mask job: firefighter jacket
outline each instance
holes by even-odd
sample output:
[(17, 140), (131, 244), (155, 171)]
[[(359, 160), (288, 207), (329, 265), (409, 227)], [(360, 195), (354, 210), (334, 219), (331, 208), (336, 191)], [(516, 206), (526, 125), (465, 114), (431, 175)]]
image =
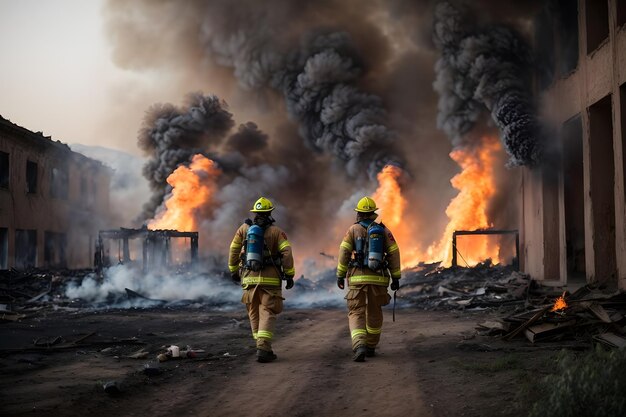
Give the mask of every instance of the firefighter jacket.
[(385, 239), (384, 243), (385, 257), (388, 267), (380, 271), (374, 271), (367, 267), (367, 253), (364, 253), (363, 267), (356, 264), (355, 242), (357, 238), (367, 239), (367, 229), (358, 223), (355, 223), (349, 228), (340, 245), (337, 270), (337, 278), (348, 278), (350, 288), (355, 288), (364, 284), (372, 284), (386, 287), (389, 283), (389, 273), (393, 279), (400, 279), (401, 275), (400, 253), (399, 248), (390, 230), (385, 227)]
[(243, 267), (241, 260), (241, 255), (245, 250), (244, 243), (248, 230), (250, 226), (245, 223), (237, 230), (230, 246), (229, 257), (229, 270), (232, 273), (240, 269), (241, 282), (244, 289), (249, 286), (258, 284), (270, 287), (281, 287), (281, 273), (292, 278), (295, 274), (295, 270), (291, 247), (286, 234), (279, 227), (272, 225), (266, 228), (264, 232), (264, 252), (263, 250), (264, 263), (263, 267), (258, 271), (253, 271)]

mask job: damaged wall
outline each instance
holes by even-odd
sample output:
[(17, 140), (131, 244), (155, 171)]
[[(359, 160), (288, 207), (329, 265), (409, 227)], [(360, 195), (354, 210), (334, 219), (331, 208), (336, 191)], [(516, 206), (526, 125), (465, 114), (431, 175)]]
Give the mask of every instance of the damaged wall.
[(540, 93), (543, 117), (556, 129), (549, 144), (550, 154), (544, 169), (525, 169), (524, 179), (523, 252), (525, 270), (537, 278), (558, 285), (580, 281), (597, 282), (626, 288), (626, 195), (624, 190), (625, 136), (622, 126), (626, 121), (622, 98), (626, 98), (626, 34), (625, 3), (618, 0), (600, 1), (580, 0), (576, 3), (556, 0), (549, 3), (535, 22), (537, 26), (535, 44), (537, 49), (553, 49), (554, 60), (539, 63), (538, 84), (548, 88)]
[(110, 170), (100, 163), (72, 151), (64, 144), (16, 125), (0, 116), (0, 269), (14, 268), (23, 269), (30, 267), (53, 268), (84, 268), (92, 266), (95, 240), (99, 229), (109, 226), (109, 194)]

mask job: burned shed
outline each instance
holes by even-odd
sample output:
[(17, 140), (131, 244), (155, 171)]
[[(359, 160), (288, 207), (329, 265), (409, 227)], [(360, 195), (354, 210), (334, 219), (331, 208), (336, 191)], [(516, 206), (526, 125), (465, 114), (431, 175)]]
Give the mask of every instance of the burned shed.
[[(94, 259), (94, 266), (99, 271), (115, 263), (128, 265), (139, 263), (143, 272), (153, 268), (173, 266), (183, 266), (193, 264), (198, 258), (198, 232), (184, 232), (173, 230), (150, 230), (145, 227), (141, 229), (121, 228), (117, 230), (103, 230), (99, 232)], [(188, 252), (184, 247), (184, 243), (179, 241), (178, 249), (172, 239), (183, 239), (188, 245)], [(139, 246), (131, 247), (132, 242), (138, 242)]]
[(86, 268), (91, 266), (98, 230), (109, 225), (109, 185), (112, 171), (99, 162), (72, 151), (67, 145), (17, 125), (0, 116), (0, 269), (26, 269), (31, 267), (52, 268)]
[(540, 169), (525, 169), (522, 190), (521, 261), (523, 270), (547, 285), (598, 283), (626, 289), (626, 199), (624, 174), (626, 166), (626, 3), (619, 0), (549, 1), (535, 20), (535, 47), (541, 60), (536, 80), (538, 95), (544, 115), (558, 130), (547, 138), (547, 158), (551, 159)]

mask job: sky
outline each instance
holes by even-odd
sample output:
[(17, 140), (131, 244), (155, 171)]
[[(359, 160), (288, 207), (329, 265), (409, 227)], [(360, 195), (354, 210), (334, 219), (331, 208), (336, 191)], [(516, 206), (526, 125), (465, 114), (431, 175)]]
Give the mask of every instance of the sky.
[[(160, 81), (148, 74), (121, 69), (112, 64), (110, 47), (104, 35), (101, 11), (104, 0), (0, 0), (0, 115), (32, 131), (40, 131), (56, 140), (71, 144), (76, 143), (105, 146), (139, 154), (136, 145), (136, 134), (145, 110), (156, 98), (147, 93)], [(122, 100), (137, 105), (125, 106), (136, 110), (129, 112), (115, 112)]]

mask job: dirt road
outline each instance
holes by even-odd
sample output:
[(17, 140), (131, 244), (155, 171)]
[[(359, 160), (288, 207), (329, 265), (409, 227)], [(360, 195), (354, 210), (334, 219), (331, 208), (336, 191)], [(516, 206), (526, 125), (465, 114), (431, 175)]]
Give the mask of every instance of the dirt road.
[[(354, 416), (473, 416), (520, 415), (513, 405), (525, 380), (540, 377), (548, 352), (524, 352), (512, 354), (501, 351), (493, 340), (481, 340), (473, 336), (475, 323), (489, 317), (488, 313), (459, 314), (446, 312), (400, 311), (396, 323), (391, 322), (391, 312), (387, 309), (379, 355), (362, 363), (352, 362), (346, 314), (345, 310), (289, 310), (279, 316), (274, 345), (279, 360), (269, 364), (257, 364), (247, 319), (242, 311), (226, 313), (197, 310), (156, 310), (54, 313), (0, 326), (0, 415), (113, 416)], [(161, 375), (145, 376), (142, 366), (166, 346), (173, 343), (206, 349), (208, 357), (164, 362)], [(63, 351), (32, 350), (32, 339), (61, 336), (70, 341), (91, 333), (96, 332), (80, 348)], [(141, 360), (128, 358), (139, 346), (120, 341), (133, 337), (146, 343), (140, 346), (150, 352), (149, 358)], [(117, 381), (122, 392), (114, 397), (105, 393), (102, 386), (106, 381)], [(491, 351), (470, 348), (486, 342), (496, 347)], [(468, 338), (470, 349), (459, 349), (458, 344)], [(19, 347), (31, 347), (27, 350), (11, 350)]]
[[(276, 342), (276, 349), (280, 356), (277, 362), (269, 364), (251, 364), (246, 373), (232, 378), (228, 387), (200, 404), (200, 410), (211, 410), (219, 407), (223, 415), (298, 416), (320, 416), (361, 415), (384, 416), (412, 415), (429, 416), (432, 411), (424, 405), (416, 377), (417, 371), (407, 348), (408, 340), (407, 333), (400, 331), (399, 322), (389, 325), (386, 340), (379, 356), (368, 359), (366, 363), (355, 363), (350, 360), (348, 322), (342, 311), (330, 311), (315, 311)], [(263, 389), (259, 389), (260, 382), (268, 385)]]

